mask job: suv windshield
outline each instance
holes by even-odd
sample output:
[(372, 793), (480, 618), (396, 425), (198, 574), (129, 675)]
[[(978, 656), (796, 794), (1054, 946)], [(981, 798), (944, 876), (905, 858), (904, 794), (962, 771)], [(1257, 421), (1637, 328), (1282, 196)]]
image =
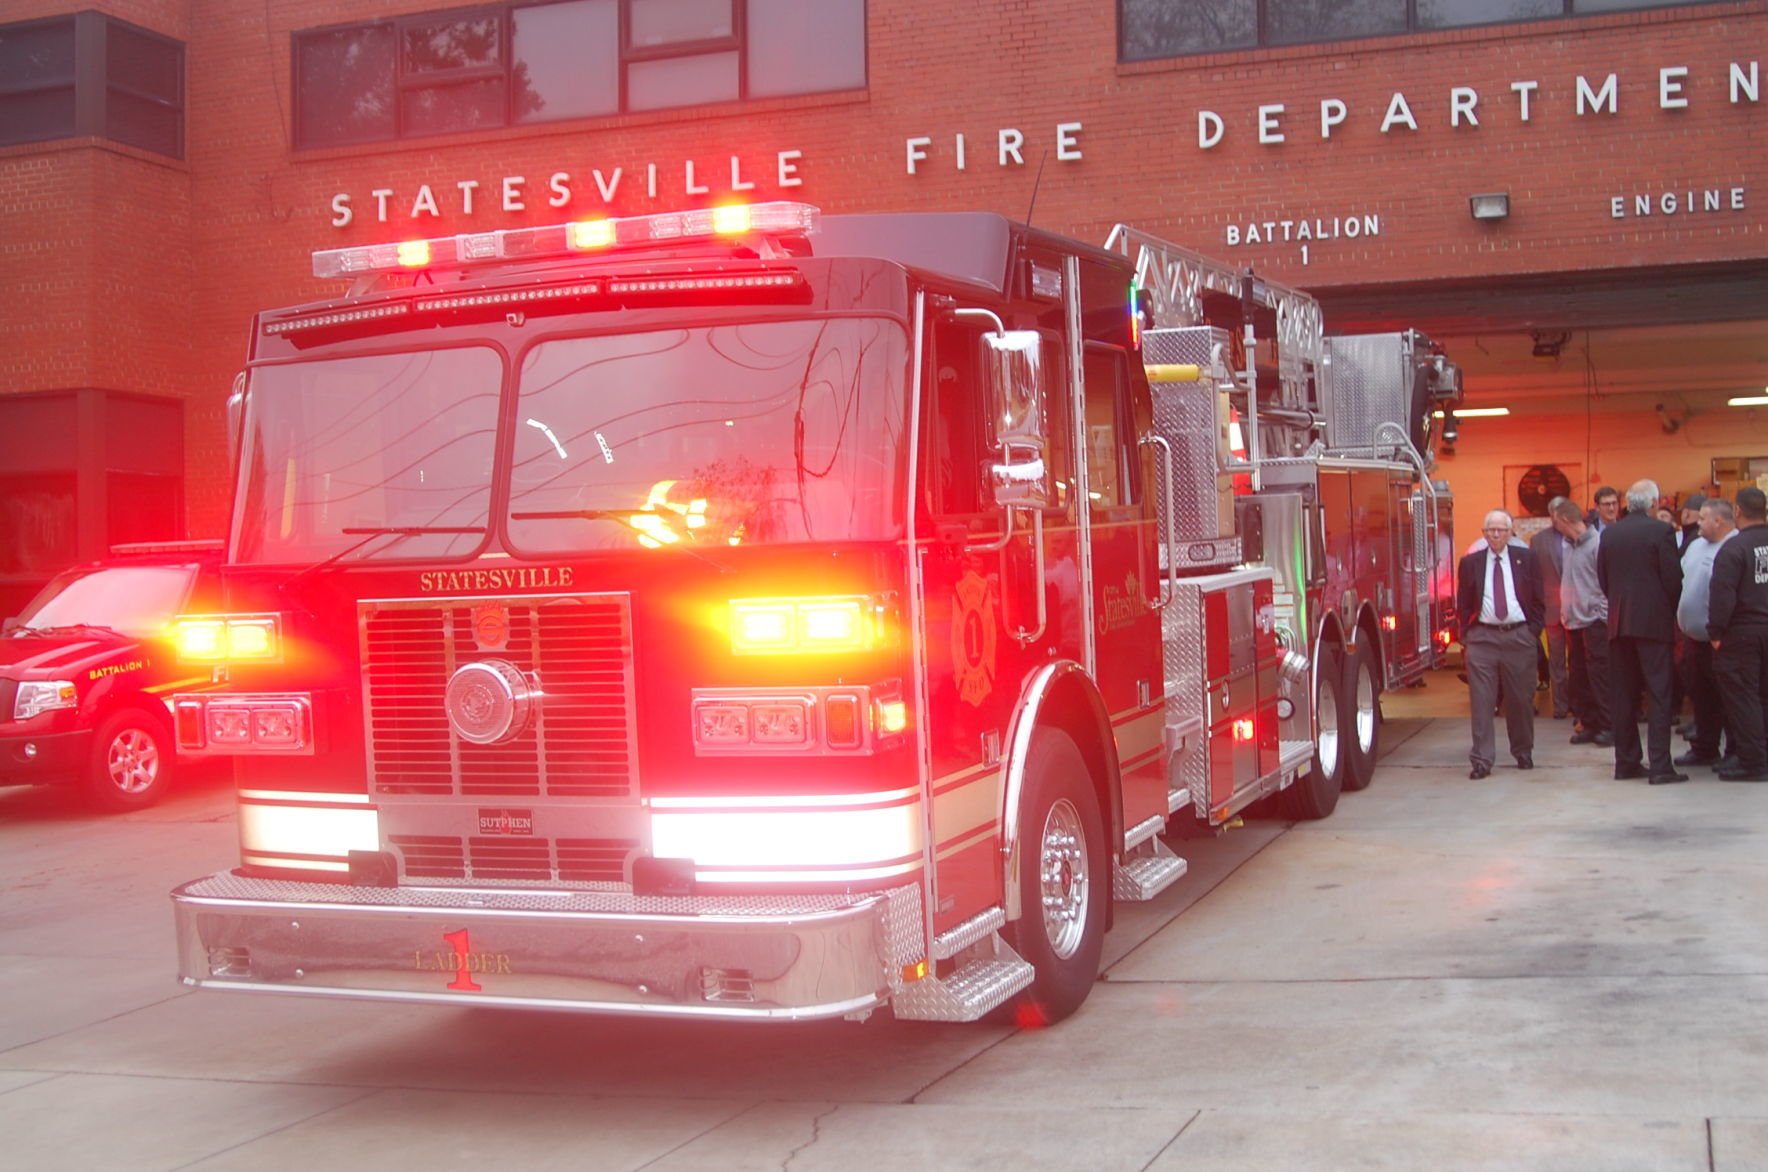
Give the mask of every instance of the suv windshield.
[(513, 545), (525, 551), (894, 539), (903, 531), (902, 459), (904, 448), (908, 340), (898, 323), (870, 317), (762, 322), (554, 340), (535, 346), (523, 359), (515, 421), (509, 531)]
[[(480, 547), (488, 520), (503, 365), (497, 353), (487, 348), (460, 348), (401, 354), (341, 358), (256, 368), (252, 373), (242, 454), (241, 496), (235, 512), (233, 559), (238, 562), (311, 562), (362, 548), (356, 556), (463, 557)], [(398, 529), (379, 541), (364, 541), (364, 536), (381, 529)]]
[(197, 569), (191, 566), (133, 566), (101, 568), (95, 571), (61, 576), (50, 583), (27, 607), (19, 618), (20, 628), (15, 634), (24, 635), (53, 628), (104, 627), (137, 638), (162, 637), (188, 594)]

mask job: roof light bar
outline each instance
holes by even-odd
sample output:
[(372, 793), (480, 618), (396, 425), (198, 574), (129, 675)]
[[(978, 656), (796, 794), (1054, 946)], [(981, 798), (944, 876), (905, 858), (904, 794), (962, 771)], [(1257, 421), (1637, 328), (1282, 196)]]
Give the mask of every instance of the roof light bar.
[(369, 320), (403, 316), (410, 312), (410, 305), (406, 302), (394, 302), (355, 309), (314, 314), (265, 323), (262, 330), (265, 335), (274, 336), (312, 329)]
[(710, 275), (704, 276), (615, 278), (608, 281), (608, 292), (612, 295), (636, 293), (659, 293), (710, 290), (772, 288), (794, 288), (804, 283), (801, 274), (795, 271), (788, 272)]
[(465, 308), (514, 304), (528, 304), (539, 302), (600, 296), (603, 284), (597, 280), (556, 286), (488, 291), (465, 294), (421, 298), (415, 303), (418, 311), (442, 311)]
[(753, 205), (733, 205), (692, 211), (584, 221), (543, 227), (501, 230), (390, 244), (378, 244), (317, 251), (312, 258), (313, 274), (320, 278), (352, 277), (363, 274), (433, 267), (458, 267), (504, 260), (573, 255), (630, 246), (751, 234), (774, 235), (806, 235), (815, 232), (820, 214), (815, 206), (783, 200)]

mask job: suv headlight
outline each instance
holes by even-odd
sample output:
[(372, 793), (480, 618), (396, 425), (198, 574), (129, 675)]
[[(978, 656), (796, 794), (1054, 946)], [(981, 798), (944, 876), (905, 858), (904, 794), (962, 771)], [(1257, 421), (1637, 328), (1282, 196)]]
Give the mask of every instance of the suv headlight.
[(78, 702), (75, 686), (71, 681), (51, 681), (21, 682), (18, 687), (12, 719), (25, 720), (50, 710), (76, 707)]

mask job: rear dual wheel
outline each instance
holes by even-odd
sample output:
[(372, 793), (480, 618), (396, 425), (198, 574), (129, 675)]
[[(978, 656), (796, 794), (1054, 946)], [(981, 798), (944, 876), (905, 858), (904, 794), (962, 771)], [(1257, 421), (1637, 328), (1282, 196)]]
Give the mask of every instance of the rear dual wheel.
[(1341, 735), (1346, 744), (1343, 790), (1352, 792), (1366, 789), (1373, 780), (1378, 751), (1381, 716), (1379, 701), (1380, 692), (1373, 644), (1368, 638), (1359, 641), (1349, 656), (1346, 667), (1345, 720)]
[(1280, 817), (1297, 820), (1320, 820), (1332, 813), (1345, 786), (1345, 778), (1350, 766), (1351, 716), (1345, 695), (1346, 673), (1344, 652), (1336, 643), (1322, 643), (1315, 667), (1316, 747), (1308, 772), (1277, 795), (1277, 811)]

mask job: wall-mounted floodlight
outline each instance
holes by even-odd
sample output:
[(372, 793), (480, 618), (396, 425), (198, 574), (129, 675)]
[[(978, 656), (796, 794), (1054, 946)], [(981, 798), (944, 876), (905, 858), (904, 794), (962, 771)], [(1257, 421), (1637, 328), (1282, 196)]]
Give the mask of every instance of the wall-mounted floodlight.
[(1501, 220), (1509, 217), (1510, 205), (1508, 193), (1495, 193), (1477, 194), (1470, 196), (1470, 210), (1472, 218), (1479, 221)]

